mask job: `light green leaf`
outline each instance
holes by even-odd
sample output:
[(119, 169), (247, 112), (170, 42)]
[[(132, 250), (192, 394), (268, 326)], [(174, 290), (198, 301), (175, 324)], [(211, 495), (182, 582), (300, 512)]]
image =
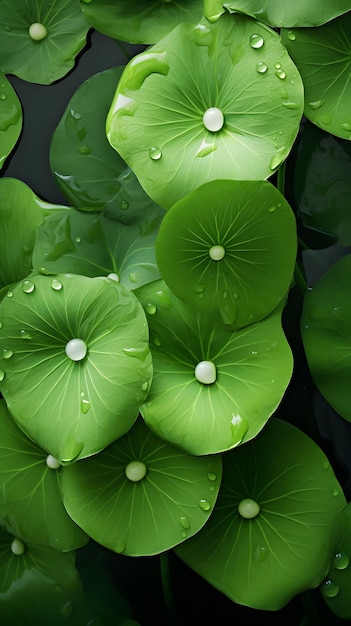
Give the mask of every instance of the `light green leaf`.
[(326, 456), (316, 443), (301, 431), (290, 424), (273, 418), (256, 438), (246, 445), (223, 455), (223, 479), (215, 509), (205, 527), (194, 537), (175, 549), (176, 553), (187, 565), (235, 602), (260, 610), (276, 611), (286, 605), (293, 597), (307, 589), (315, 588), (320, 584), (328, 571), (335, 540), (335, 526), (338, 513), (347, 502)]
[(58, 550), (67, 551), (80, 547), (88, 542), (88, 537), (71, 519), (67, 514), (62, 503), (59, 470), (53, 458), (47, 456), (45, 452), (27, 438), (17, 426), (9, 414), (4, 400), (0, 400), (0, 427), (1, 431), (0, 446), (0, 474), (2, 488), (0, 492), (0, 518), (7, 527), (9, 531), (26, 542), (50, 546)]
[(148, 346), (148, 328), (143, 310), (134, 294), (113, 280), (101, 277), (93, 278), (71, 274), (60, 274), (55, 276), (33, 275), (16, 285), (0, 304), (0, 368), (2, 372), (1, 390), (12, 416), (27, 435), (61, 462), (68, 462), (96, 453), (129, 430), (137, 417), (139, 407), (146, 397), (152, 375), (151, 357)]
[(351, 270), (351, 255), (347, 254), (331, 266), (327, 272), (305, 294), (301, 319), (301, 333), (309, 368), (313, 379), (319, 390), (332, 407), (346, 420), (351, 421), (351, 389), (349, 384), (351, 372), (351, 297), (350, 292)]
[(279, 191), (267, 181), (231, 181), (217, 180), (206, 184), (194, 191), (174, 205), (165, 216), (161, 224), (156, 247), (158, 265), (165, 281), (178, 297), (204, 311), (218, 313), (224, 322), (234, 328), (239, 328), (262, 319), (276, 307), (288, 291), (293, 277), (297, 247), (295, 217), (288, 203)]
[(224, 15), (214, 24), (204, 21), (196, 25), (181, 24), (154, 46), (135, 56), (127, 65), (119, 82), (107, 119), (107, 136), (111, 144), (134, 171), (141, 184), (152, 199), (166, 209), (200, 185), (214, 179), (261, 180), (272, 175), (290, 152), (298, 131), (303, 109), (303, 85), (298, 71), (276, 33), (270, 28), (244, 15)]
[(21, 104), (14, 89), (13, 89), (11, 84), (2, 72), (0, 72), (0, 158), (0, 169), (1, 169), (7, 156), (11, 153), (17, 142), (22, 128), (23, 117)]
[(181, 452), (152, 434), (140, 418), (127, 434), (98, 455), (63, 468), (63, 493), (64, 503), (70, 515), (92, 538), (113, 551), (131, 556), (152, 555), (171, 548), (192, 536), (207, 522), (216, 500), (221, 479), (222, 464), (220, 455), (197, 458)]
[(50, 273), (61, 273), (70, 272), (92, 277), (113, 274), (114, 278), (129, 289), (133, 289), (161, 277), (156, 263), (155, 242), (159, 227), (164, 211), (153, 204), (146, 213), (141, 213), (138, 220), (128, 225), (106, 218), (104, 212), (92, 214), (74, 209), (48, 217), (38, 230), (33, 255), (33, 266), (35, 271), (45, 270)]
[(283, 2), (280, 0), (237, 0), (227, 3), (223, 3), (223, 0), (204, 0), (204, 15), (211, 21), (216, 21), (225, 10), (232, 12), (242, 12), (248, 14), (273, 26), (281, 27), (282, 26), (290, 27), (297, 26), (318, 26), (350, 10), (351, 10), (351, 4), (350, 0), (310, 0), (306, 3), (305, 0), (296, 0), (293, 2)]
[(305, 105), (304, 112), (307, 119), (328, 132), (345, 139), (351, 139), (351, 61), (349, 52), (351, 45), (351, 11), (318, 28), (300, 28), (290, 32), (282, 31), (281, 37), (290, 55), (296, 64), (302, 77), (305, 90)]
[(151, 44), (159, 40), (181, 22), (196, 22), (202, 17), (203, 5), (203, 0), (179, 0), (175, 2), (168, 0), (163, 1), (155, 0), (137, 0), (132, 3), (128, 0), (81, 0), (81, 8), (90, 24), (97, 30), (113, 38), (134, 43)]
[[(255, 437), (279, 404), (291, 377), (293, 364), (291, 351), (281, 326), (281, 306), (262, 321), (234, 332), (228, 331), (216, 316), (195, 309), (178, 299), (167, 287), (163, 281), (157, 281), (135, 291), (147, 312), (150, 330), (150, 346), (153, 359), (154, 375), (149, 395), (140, 410), (148, 426), (159, 436), (189, 453), (197, 455), (217, 453), (234, 447)], [(211, 381), (205, 380), (208, 375), (213, 377)]]
[(0, 63), (1, 70), (5, 74), (13, 74), (27, 81), (40, 84), (49, 84), (63, 77), (73, 68), (76, 56), (86, 44), (86, 37), (89, 25), (85, 17), (81, 12), (79, 4), (70, 0), (56, 0), (50, 3), (45, 0), (14, 0), (3, 0), (0, 4), (0, 36), (1, 40)]

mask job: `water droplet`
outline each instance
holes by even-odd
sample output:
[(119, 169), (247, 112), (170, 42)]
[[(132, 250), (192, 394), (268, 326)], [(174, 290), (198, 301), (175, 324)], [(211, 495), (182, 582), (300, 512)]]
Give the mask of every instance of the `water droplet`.
[(148, 303), (146, 306), (146, 312), (150, 315), (154, 315), (156, 313), (157, 309), (157, 307), (152, 303)]
[(335, 497), (337, 497), (339, 494), (339, 490), (338, 488), (334, 488), (332, 491), (332, 495)]
[(283, 106), (289, 109), (294, 109), (292, 110), (299, 108), (299, 106), (296, 102), (290, 101), (285, 101), (284, 103), (283, 101)]
[(209, 487), (209, 491), (213, 492), (214, 490), (215, 492), (215, 488), (214, 485), (211, 484)]
[(121, 554), (125, 551), (126, 547), (125, 543), (121, 540), (118, 540), (114, 545), (114, 550), (116, 553)]
[(160, 347), (162, 344), (161, 340), (159, 338), (155, 337), (153, 341), (154, 342), (154, 346), (155, 345), (158, 347)]
[(200, 158), (204, 157), (210, 154), (216, 150), (217, 150), (217, 146), (216, 145), (212, 143), (207, 143), (205, 139), (201, 144), (199, 148), (196, 153), (196, 156)]
[(129, 275), (129, 281), (134, 284), (136, 284), (139, 280), (139, 275), (137, 273), (133, 272), (132, 271)]
[(275, 205), (273, 205), (268, 208), (268, 212), (275, 212), (277, 208), (277, 206)]
[(27, 330), (23, 329), (19, 331), (19, 334), (20, 338), (25, 339), (30, 339), (32, 338), (30, 334)]
[(75, 111), (71, 108), (70, 111), (70, 115), (73, 119), (77, 120), (81, 119), (81, 114), (79, 114), (79, 113)]
[(124, 200), (122, 200), (120, 204), (120, 208), (123, 210), (127, 210), (129, 208), (129, 204), (128, 201)]
[(0, 98), (1, 100), (5, 100), (7, 99), (7, 95), (5, 93), (1, 92), (0, 94)]
[(3, 349), (2, 352), (2, 356), (4, 359), (8, 359), (12, 357), (13, 355), (13, 351), (9, 349)]
[(35, 284), (32, 281), (28, 280), (24, 280), (22, 284), (22, 290), (26, 293), (31, 293), (33, 292), (35, 288)]
[(294, 32), (291, 30), (289, 30), (287, 34), (287, 36), (290, 41), (294, 41), (296, 40), (296, 36)]
[(255, 550), (254, 555), (256, 561), (261, 562), (265, 560), (267, 558), (268, 554), (268, 549), (264, 546), (262, 546), (258, 545)]
[(262, 36), (258, 34), (252, 34), (249, 40), (249, 42), (250, 46), (254, 49), (258, 49), (262, 48), (264, 44), (264, 40)]
[(85, 144), (78, 147), (78, 152), (81, 154), (90, 154), (92, 150), (91, 151), (91, 147)]
[(213, 245), (209, 250), (209, 255), (211, 259), (215, 261), (219, 261), (223, 259), (225, 255), (225, 248), (221, 245)]
[(256, 517), (260, 512), (260, 505), (254, 500), (250, 498), (246, 498), (241, 500), (238, 506), (238, 511), (241, 516), (246, 519), (251, 519)]
[(340, 589), (339, 585), (331, 579), (327, 577), (323, 582), (320, 587), (321, 592), (323, 596), (330, 598), (332, 598), (339, 594)]
[(59, 291), (63, 288), (63, 284), (58, 279), (54, 278), (51, 281), (50, 285), (52, 289), (56, 291)]
[(273, 171), (280, 166), (282, 162), (284, 159), (284, 157), (279, 154), (276, 154), (275, 156), (274, 154), (270, 161), (270, 169)]
[(81, 401), (80, 407), (83, 414), (87, 414), (91, 407), (90, 401), (84, 398)]
[(146, 345), (142, 347), (129, 347), (123, 348), (123, 352), (128, 356), (140, 359), (141, 360), (145, 360), (149, 353), (149, 350), (147, 345)]
[(189, 530), (190, 528), (190, 523), (189, 519), (185, 516), (181, 516), (179, 521), (180, 521), (181, 526), (186, 530)]
[(276, 69), (275, 74), (278, 78), (282, 80), (286, 78), (286, 72), (282, 69)]
[(343, 129), (347, 131), (351, 131), (351, 123), (344, 123), (341, 125)]
[(324, 460), (322, 464), (323, 469), (329, 469), (330, 465), (330, 464), (329, 460)]
[(7, 297), (12, 298), (13, 296), (13, 292), (12, 291), (8, 291), (7, 293)]
[(207, 512), (208, 511), (211, 509), (211, 504), (205, 499), (201, 499), (198, 501), (198, 505), (202, 510)]
[(125, 469), (125, 474), (128, 479), (132, 482), (137, 482), (143, 479), (147, 472), (147, 466), (141, 461), (131, 461)]
[(319, 101), (315, 101), (307, 103), (308, 106), (313, 110), (315, 110), (321, 107), (323, 103), (321, 100), (317, 100)]
[(46, 465), (51, 469), (59, 469), (61, 466), (61, 464), (59, 460), (52, 455), (50, 453), (46, 458)]
[(347, 568), (348, 567), (350, 563), (350, 559), (348, 555), (342, 552), (339, 552), (334, 555), (333, 564), (334, 567), (339, 570), (343, 570)]
[(155, 161), (155, 160), (159, 160), (162, 156), (162, 153), (160, 149), (156, 147), (151, 147), (149, 150), (148, 155), (149, 153), (149, 158)]
[(73, 602), (72, 601), (68, 601), (62, 606), (61, 611), (61, 615), (63, 618), (67, 618), (72, 616), (75, 610), (75, 607)]
[(323, 115), (319, 115), (317, 119), (315, 120), (317, 124), (320, 124), (324, 126), (326, 125), (327, 127), (331, 122), (331, 118), (329, 115), (325, 114)]
[(256, 71), (259, 73), (264, 74), (268, 69), (268, 65), (267, 67), (266, 63), (259, 61), (261, 62), (257, 62), (256, 67)]
[(107, 279), (108, 278), (115, 281), (116, 282), (120, 282), (120, 278), (118, 274), (113, 272), (107, 275)]
[(156, 292), (157, 301), (158, 305), (162, 306), (165, 310), (170, 310), (172, 306), (172, 303), (168, 292), (166, 291), (160, 290)]
[(71, 360), (76, 361), (80, 361), (86, 356), (87, 352), (87, 345), (82, 339), (78, 338), (72, 338), (66, 345), (65, 350), (66, 354)]
[(78, 235), (75, 239), (76, 242), (79, 243), (81, 242), (81, 237), (79, 236)]
[(3, 328), (3, 323), (4, 322), (0, 321), (0, 329)]
[(142, 385), (141, 387), (142, 391), (145, 391), (143, 392), (147, 391), (149, 384), (146, 380)]
[(50, 275), (51, 272), (46, 268), (45, 267), (41, 267), (39, 270), (39, 273), (43, 275), (47, 275), (46, 276)]
[(0, 382), (4, 380), (5, 376), (5, 372), (4, 371), (0, 369)]
[(204, 360), (198, 363), (195, 368), (195, 377), (200, 383), (208, 385), (213, 384), (216, 380), (217, 375), (216, 368), (215, 364), (213, 362)]
[(280, 69), (281, 67), (281, 63), (277, 62), (275, 62), (274, 65), (275, 69)]
[(187, 537), (187, 533), (184, 531), (182, 531), (181, 534), (182, 538), (186, 539), (185, 538)]
[(30, 38), (34, 41), (40, 41), (46, 38), (48, 34), (48, 32), (46, 28), (43, 24), (39, 23), (35, 22), (37, 23), (32, 23), (29, 28), (28, 31)]
[(218, 132), (223, 127), (224, 123), (224, 116), (222, 112), (219, 108), (215, 107), (210, 107), (204, 112), (203, 117), (203, 123), (206, 129), (211, 132)]
[(25, 553), (26, 547), (22, 540), (18, 538), (14, 538), (12, 541), (11, 546), (11, 550), (14, 555), (19, 556)]

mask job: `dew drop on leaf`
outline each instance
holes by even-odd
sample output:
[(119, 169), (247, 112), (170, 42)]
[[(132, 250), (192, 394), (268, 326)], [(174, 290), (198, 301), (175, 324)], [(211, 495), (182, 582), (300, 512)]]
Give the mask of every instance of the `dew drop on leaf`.
[(82, 339), (78, 338), (72, 338), (66, 345), (65, 350), (66, 354), (71, 360), (75, 361), (79, 361), (83, 359), (86, 355), (87, 351), (87, 345)]
[(264, 43), (264, 39), (261, 35), (257, 34), (252, 34), (249, 40), (249, 41), (251, 48), (255, 49), (259, 49), (263, 47)]
[(151, 147), (149, 150), (149, 154), (148, 152), (150, 159), (158, 161), (162, 156), (162, 153), (160, 149), (156, 147)]

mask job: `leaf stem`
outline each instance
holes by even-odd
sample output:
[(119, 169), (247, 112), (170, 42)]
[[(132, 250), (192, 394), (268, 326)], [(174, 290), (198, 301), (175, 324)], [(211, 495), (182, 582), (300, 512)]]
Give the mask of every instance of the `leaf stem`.
[(176, 626), (176, 622), (175, 617), (176, 613), (174, 603), (174, 601), (170, 578), (169, 555), (166, 551), (160, 555), (160, 567), (162, 587), (165, 603), (169, 616), (170, 620), (169, 624), (175, 626)]

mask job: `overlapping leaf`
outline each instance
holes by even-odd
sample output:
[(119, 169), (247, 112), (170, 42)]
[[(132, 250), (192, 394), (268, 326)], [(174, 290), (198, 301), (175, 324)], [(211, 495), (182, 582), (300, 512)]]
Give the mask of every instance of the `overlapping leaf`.
[(15, 91), (6, 77), (1, 71), (0, 74), (0, 158), (0, 169), (1, 169), (7, 156), (11, 153), (15, 146), (20, 135), (22, 127), (22, 107)]

